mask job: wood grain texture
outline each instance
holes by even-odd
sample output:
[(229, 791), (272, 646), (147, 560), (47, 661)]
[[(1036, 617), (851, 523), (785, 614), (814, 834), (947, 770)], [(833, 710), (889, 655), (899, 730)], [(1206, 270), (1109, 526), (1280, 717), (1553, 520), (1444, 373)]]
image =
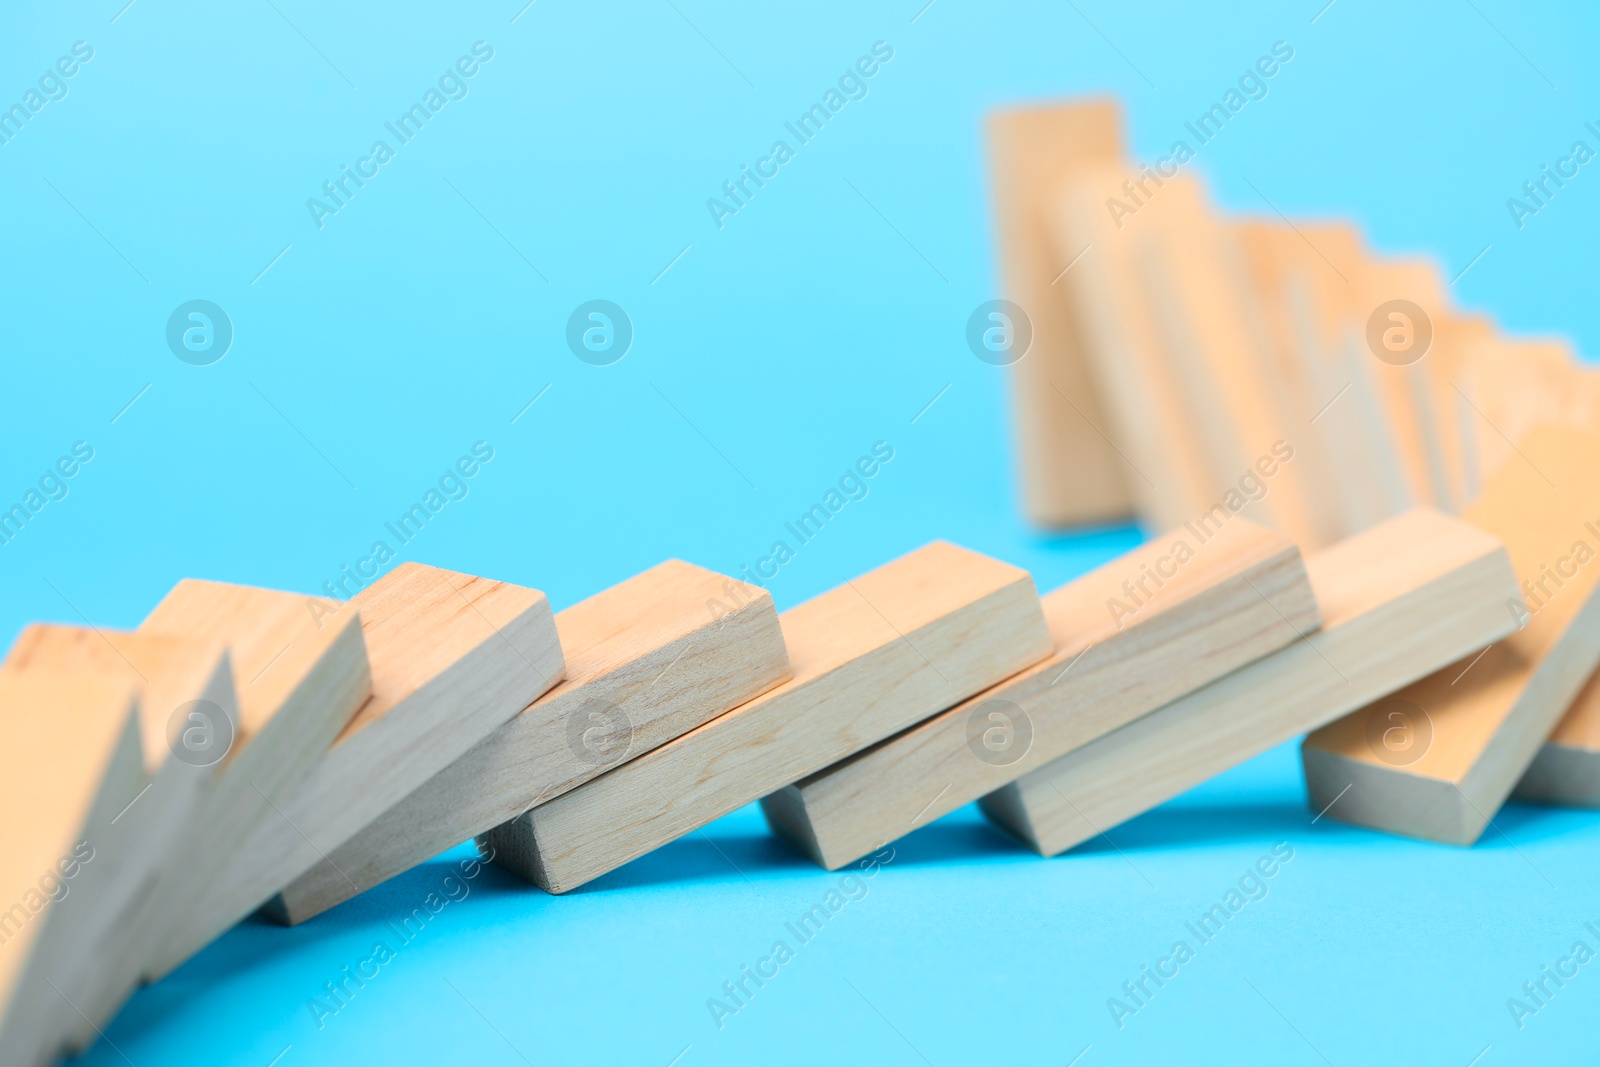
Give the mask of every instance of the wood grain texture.
[(192, 638), (200, 635), (227, 643), (239, 679), (239, 731), (163, 868), (156, 891), (141, 895), (120, 926), (132, 936), (127, 944), (103, 955), (93, 988), (78, 1004), (79, 1024), (69, 1043), (76, 1049), (87, 1047), (135, 987), (164, 942), (203, 943), (222, 931), (190, 928), (210, 912), (204, 902), (224, 880), (239, 841), (246, 840), (265, 819), (277, 819), (274, 807), (305, 777), (371, 692), (371, 677), (358, 611), (319, 597), (186, 578), (178, 583), (145, 619), (138, 632)]
[(1024, 507), (1031, 521), (1051, 527), (1121, 518), (1133, 511), (1125, 465), (1097, 428), (1105, 424), (1101, 404), (1084, 358), (1083, 341), (1069, 309), (1052, 285), (1073, 257), (1062, 258), (1049, 230), (1050, 201), (1061, 180), (1086, 163), (1114, 162), (1123, 156), (1120, 109), (1112, 100), (997, 110), (988, 119), (989, 156), (1003, 296), (1025, 309), (1033, 328), (1033, 342), (1026, 356), (1010, 368), (1013, 410)]
[(119, 679), (78, 671), (68, 675), (44, 669), (22, 671), (0, 670), (0, 826), (4, 827), (0, 856), (0, 1063), (34, 1067), (55, 1061), (62, 1037), (62, 1000), (50, 983), (63, 981), (84, 925), (99, 926), (116, 873), (106, 868), (115, 857), (109, 840), (116, 828), (111, 824), (145, 784), (135, 688)]
[[(66, 672), (129, 688), (138, 693), (140, 749), (145, 764), (139, 791), (109, 830), (95, 876), (107, 879), (93, 914), (74, 925), (72, 936), (53, 961), (55, 983), (62, 992), (49, 1007), (56, 1038), (77, 1046), (89, 1020), (102, 1022), (118, 999), (102, 991), (110, 960), (118, 970), (129, 966), (139, 931), (130, 920), (155, 889), (174, 858), (223, 757), (226, 731), (237, 732), (240, 716), (229, 655), (215, 634), (190, 638), (47, 624), (26, 627), (8, 654), (3, 673)], [(129, 986), (138, 979), (138, 964), (133, 962)], [(205, 743), (189, 748), (185, 738)]]
[(217, 886), (195, 908), (202, 913), (176, 937), (164, 940), (150, 965), (151, 973), (162, 976), (236, 921), (245, 917), (372, 820), (459, 757), (560, 680), (565, 665), (546, 596), (537, 590), (405, 562), (346, 602), (359, 613), (372, 679), (372, 694), (309, 773), (237, 847)]
[(789, 679), (789, 667), (782, 634), (770, 593), (682, 561), (670, 560), (556, 614), (555, 621), (567, 663), (567, 678), (287, 886), (268, 910), (282, 922), (297, 923), (595, 777), (626, 760), (637, 757)]
[(1515, 575), (1502, 543), (1472, 525), (1422, 508), (1390, 520), (1307, 558), (1306, 567), (1323, 616), (1322, 629), (1094, 740), (982, 799), (984, 813), (1044, 855), (1053, 855), (1089, 839), (1270, 748), (1393, 691), (1512, 632), (1516, 622), (1505, 605), (1516, 593)]
[(934, 542), (782, 614), (781, 619), (793, 675), (790, 681), (656, 749), (502, 825), (479, 839), (505, 868), (553, 892), (565, 892), (939, 711), (1050, 654), (1051, 641), (1031, 577), (1022, 570), (947, 543)]
[[(1312, 804), (1320, 809), (1344, 793), (1328, 816), (1445, 843), (1470, 844), (1478, 838), (1600, 659), (1600, 599), (1593, 596), (1600, 573), (1600, 433), (1542, 426), (1519, 443), (1520, 460), (1503, 467), (1463, 517), (1506, 542), (1526, 606), (1514, 605), (1528, 625), (1473, 660), (1453, 665), (1315, 732), (1301, 747)], [(1384, 732), (1385, 722), (1394, 722), (1396, 732)]]
[[(1180, 528), (1045, 595), (1043, 606), (1055, 650), (1047, 659), (954, 707), (763, 799), (768, 824), (824, 867), (835, 869), (1046, 764), (1076, 747), (1254, 659), (1299, 639), (1318, 625), (1317, 610), (1298, 550), (1280, 534), (1235, 517), (1201, 545), (1193, 531)], [(1144, 599), (1129, 615), (1120, 615), (1113, 603)], [(1185, 563), (1173, 562), (1181, 543), (1194, 553)], [(1134, 582), (1143, 582), (1151, 596), (1139, 599)]]

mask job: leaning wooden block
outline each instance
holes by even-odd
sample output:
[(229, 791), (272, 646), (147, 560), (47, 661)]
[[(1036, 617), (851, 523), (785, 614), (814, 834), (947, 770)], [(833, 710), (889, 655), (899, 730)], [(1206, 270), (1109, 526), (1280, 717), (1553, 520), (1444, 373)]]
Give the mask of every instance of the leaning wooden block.
[(69, 1037), (73, 1044), (87, 1024), (103, 1021), (99, 989), (109, 960), (122, 966), (137, 934), (130, 920), (144, 900), (154, 892), (237, 729), (239, 714), (229, 656), (214, 635), (190, 638), (43, 624), (29, 626), (13, 645), (0, 674), (72, 673), (137, 691), (144, 777), (140, 790), (106, 836), (104, 858), (94, 874), (107, 882), (93, 915), (75, 924), (49, 975), (61, 995), (51, 1006), (56, 1041)]
[(95, 989), (79, 1004), (80, 1024), (70, 1044), (84, 1048), (131, 992), (164, 941), (209, 939), (222, 930), (192, 930), (192, 925), (208, 914), (205, 903), (236, 858), (235, 850), (264, 820), (279, 818), (274, 808), (305, 777), (371, 692), (371, 678), (358, 612), (323, 598), (187, 578), (175, 586), (139, 627), (141, 633), (213, 638), (227, 642), (238, 676), (239, 719), (236, 734), (214, 754), (218, 768), (163, 868), (156, 890), (139, 897), (130, 916), (117, 927), (118, 943), (97, 953), (100, 963), (94, 974)]
[[(1022, 351), (995, 352), (995, 362), (1010, 362), (1023, 503), (1031, 521), (1055, 526), (1122, 518), (1133, 509), (1129, 490), (1133, 476), (1099, 428), (1105, 425), (1102, 406), (1085, 356), (1085, 338), (1056, 283), (1084, 249), (1062, 253), (1054, 244), (1049, 223), (1053, 196), (1060, 182), (1082, 166), (1116, 162), (1124, 156), (1119, 107), (1105, 100), (1007, 109), (990, 114), (988, 132), (1003, 294), (1023, 311), (1023, 318), (1011, 323), (1010, 340)], [(1006, 325), (992, 315), (976, 322), (981, 331)]]
[(58, 981), (82, 926), (107, 909), (104, 894), (113, 881), (103, 875), (113, 823), (145, 785), (134, 688), (109, 678), (40, 671), (0, 671), (0, 826), (4, 826), (0, 862), (0, 1063), (33, 1067), (54, 1061), (61, 1036), (62, 996), (50, 983)]
[(566, 679), (282, 890), (269, 911), (283, 922), (299, 923), (382, 881), (658, 746), (787, 680), (790, 670), (776, 611), (766, 591), (673, 559), (556, 614), (555, 621), (568, 666)]
[(1518, 799), (1554, 804), (1600, 808), (1600, 670), (1591, 676), (1518, 783), (1514, 795)]
[(1600, 433), (1543, 426), (1519, 443), (1519, 458), (1501, 469), (1464, 517), (1505, 542), (1521, 586), (1522, 599), (1507, 606), (1527, 622), (1522, 630), (1472, 660), (1456, 664), (1317, 731), (1303, 744), (1302, 755), (1313, 806), (1346, 821), (1448, 843), (1470, 844), (1476, 840), (1600, 659), (1600, 598), (1594, 597), (1600, 566)]
[(235, 922), (246, 916), (383, 812), (470, 749), (561, 679), (565, 667), (547, 598), (537, 590), (406, 562), (352, 598), (347, 605), (359, 612), (372, 678), (372, 695), (305, 778), (247, 838), (236, 843), (231, 860), (178, 935), (164, 941), (149, 968), (154, 976), (165, 974)]
[(964, 699), (1049, 654), (1050, 638), (1031, 577), (1022, 570), (947, 543), (934, 542), (782, 614), (781, 619), (793, 675), (789, 682), (498, 827), (482, 838), (504, 867), (553, 892), (565, 892)]
[(1073, 751), (982, 799), (986, 815), (1047, 857), (1075, 846), (1274, 746), (1389, 693), (1512, 632), (1518, 624), (1506, 605), (1517, 593), (1510, 559), (1499, 541), (1470, 524), (1419, 508), (1307, 557), (1306, 567), (1324, 619), (1321, 631), (1235, 671)]
[(1233, 516), (1201, 539), (1197, 527), (1182, 527), (1055, 590), (1042, 601), (1056, 651), (1043, 662), (857, 755), (777, 791), (762, 801), (769, 824), (819, 863), (834, 870), (1105, 733), (1256, 658), (1296, 641), (1318, 626), (1317, 607), (1298, 550), (1280, 534)]

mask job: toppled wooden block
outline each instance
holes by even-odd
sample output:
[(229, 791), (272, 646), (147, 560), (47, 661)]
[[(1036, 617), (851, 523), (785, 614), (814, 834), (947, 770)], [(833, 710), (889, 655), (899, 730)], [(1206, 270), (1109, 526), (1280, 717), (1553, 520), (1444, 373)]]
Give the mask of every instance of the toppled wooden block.
[(106, 865), (117, 858), (107, 844), (117, 819), (145, 786), (135, 689), (116, 679), (79, 672), (70, 675), (41, 669), (25, 672), (0, 670), (0, 817), (5, 828), (0, 860), (0, 1062), (19, 1067), (40, 1067), (55, 1060), (60, 1044), (63, 1001), (58, 984), (86, 925), (98, 926), (97, 917), (109, 910), (105, 892), (115, 887)]
[(972, 698), (836, 765), (824, 769), (763, 799), (768, 824), (820, 864), (834, 870), (1166, 703), (1269, 652), (1298, 641), (1318, 625), (1317, 607), (1299, 552), (1284, 536), (1234, 516), (1200, 539), (1197, 527), (1182, 527), (1049, 593), (1042, 603), (1056, 650), (1050, 657)]
[(283, 922), (301, 922), (384, 880), (669, 741), (788, 679), (789, 667), (782, 634), (770, 593), (701, 568), (672, 559), (559, 613), (554, 617), (569, 671), (562, 682), (286, 887), (268, 910)]
[(1516, 799), (1553, 804), (1600, 808), (1600, 670), (1589, 679), (1524, 774), (1513, 793)]
[(1480, 835), (1600, 659), (1600, 599), (1594, 596), (1600, 569), (1600, 433), (1545, 426), (1532, 433), (1518, 445), (1519, 458), (1507, 464), (1466, 511), (1465, 518), (1504, 541), (1521, 584), (1522, 599), (1507, 606), (1527, 622), (1522, 630), (1467, 662), (1455, 664), (1315, 732), (1301, 748), (1312, 805), (1344, 821), (1448, 843), (1472, 844)]
[(1048, 857), (1075, 846), (1280, 743), (1383, 696), (1512, 632), (1518, 623), (1505, 606), (1517, 593), (1510, 559), (1498, 540), (1470, 524), (1419, 508), (1307, 557), (1306, 568), (1323, 615), (1322, 629), (1094, 740), (985, 797), (980, 804), (990, 818)]
[(1050, 654), (1050, 638), (1031, 577), (1020, 569), (947, 543), (934, 542), (782, 614), (781, 620), (793, 674), (791, 681), (502, 825), (481, 838), (502, 866), (553, 892), (565, 892), (941, 710)]
[(107, 881), (92, 914), (75, 923), (49, 975), (61, 994), (48, 1008), (55, 1040), (74, 1044), (107, 1014), (100, 989), (108, 966), (125, 967), (138, 932), (129, 920), (159, 883), (238, 729), (239, 713), (229, 656), (215, 635), (187, 638), (38, 623), (25, 629), (8, 654), (2, 673), (26, 677), (35, 672), (69, 673), (131, 689), (138, 694), (140, 745), (144, 777), (138, 793), (107, 829), (101, 864), (94, 873)]
[(560, 680), (565, 668), (547, 597), (537, 590), (405, 562), (346, 602), (359, 613), (372, 679), (372, 695), (305, 778), (234, 849), (233, 858), (178, 936), (165, 940), (150, 965), (151, 975), (162, 976), (236, 921), (249, 914), (368, 823), (470, 749)]
[(119, 925), (124, 941), (100, 953), (94, 988), (79, 1005), (80, 1023), (69, 1044), (77, 1050), (87, 1046), (131, 992), (164, 941), (202, 945), (223, 932), (226, 926), (196, 927), (216, 914), (206, 906), (237, 857), (236, 848), (265, 820), (279, 818), (274, 808), (306, 776), (371, 692), (371, 676), (358, 611), (318, 597), (186, 578), (176, 585), (141, 624), (139, 633), (226, 641), (238, 676), (239, 719), (236, 734), (218, 755), (217, 770), (163, 868), (156, 890), (142, 895)]

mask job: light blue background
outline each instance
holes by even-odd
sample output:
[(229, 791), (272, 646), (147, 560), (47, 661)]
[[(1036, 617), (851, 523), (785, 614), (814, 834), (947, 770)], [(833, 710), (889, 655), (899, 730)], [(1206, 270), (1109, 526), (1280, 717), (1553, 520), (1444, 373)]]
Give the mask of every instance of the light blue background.
[[(581, 6), (561, 0), (333, 8), (294, 0), (96, 2), (8, 6), (0, 24), (0, 101), (16, 99), (78, 39), (96, 55), (0, 153), (0, 316), (4, 316), (0, 494), (9, 504), (78, 439), (97, 455), (0, 555), (0, 635), (37, 618), (130, 627), (185, 574), (312, 591), (358, 557), (475, 440), (497, 455), (403, 556), (546, 589), (558, 609), (672, 555), (731, 573), (751, 562), (875, 440), (891, 442), (896, 459), (770, 586), (784, 608), (937, 536), (1028, 566), (1046, 590), (1139, 541), (1133, 528), (1045, 537), (1018, 519), (1004, 372), (975, 360), (962, 341), (967, 314), (997, 289), (981, 123), (987, 108), (1020, 100), (1113, 93), (1125, 101), (1135, 153), (1151, 160), (1278, 39), (1296, 55), (1195, 163), (1229, 210), (1301, 216), (1354, 216), (1380, 250), (1432, 253), (1450, 278), (1491, 245), (1454, 290), (1516, 332), (1560, 335), (1600, 348), (1590, 267), (1600, 180), (1588, 167), (1519, 233), (1504, 203), (1598, 119), (1594, 11), (1582, 5), (1471, 2), (1187, 5), (906, 3), (749, 5), (683, 0)], [(442, 859), (296, 930), (249, 922), (131, 1004), (86, 1061), (94, 1064), (553, 1063), (934, 1062), (1215, 1062), (1468, 1064), (1577, 1061), (1592, 1046), (1600, 963), (1590, 965), (1519, 1032), (1504, 1003), (1599, 918), (1600, 827), (1593, 814), (1510, 806), (1475, 849), (1436, 848), (1310, 819), (1294, 748), (1286, 745), (1065, 857), (1043, 862), (964, 810), (914, 834), (853, 902), (720, 1032), (704, 1003), (836, 882), (770, 839), (750, 808), (562, 899), (489, 869), (320, 1031), (306, 1003), (442, 880)], [(1119, 1032), (1104, 1003), (1278, 840), (1296, 849), (1270, 889)], [(854, 101), (720, 232), (704, 204), (880, 39), (896, 53)], [(320, 232), (304, 205), (478, 39), (495, 59)], [(578, 362), (563, 344), (567, 314), (593, 297), (625, 306), (637, 331), (628, 357), (605, 369)], [(227, 308), (237, 334), (227, 358), (206, 368), (175, 360), (162, 338), (172, 308), (197, 297)]]

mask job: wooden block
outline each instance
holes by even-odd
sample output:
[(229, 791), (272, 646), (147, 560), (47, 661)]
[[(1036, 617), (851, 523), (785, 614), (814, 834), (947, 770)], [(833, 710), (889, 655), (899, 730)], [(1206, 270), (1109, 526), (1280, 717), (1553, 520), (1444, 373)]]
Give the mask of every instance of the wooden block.
[(561, 679), (564, 663), (548, 600), (537, 590), (405, 562), (346, 602), (359, 613), (372, 679), (372, 695), (303, 780), (234, 851), (234, 857), (178, 936), (164, 941), (150, 965), (151, 975), (162, 976), (311, 867), (314, 863), (477, 744)]
[(769, 825), (822, 865), (834, 870), (1105, 733), (1264, 654), (1296, 641), (1318, 625), (1317, 609), (1298, 550), (1279, 533), (1233, 517), (1200, 542), (1196, 529), (1180, 528), (1059, 588), (1042, 601), (1055, 651), (1050, 657), (972, 698), (840, 763), (835, 764), (763, 799)]
[(1167, 367), (1168, 359), (1140, 270), (1139, 244), (1125, 219), (1114, 223), (1106, 208), (1106, 197), (1125, 177), (1126, 167), (1117, 162), (1082, 166), (1058, 185), (1052, 219), (1058, 247), (1067, 258), (1086, 248), (1079, 262), (1055, 284), (1081, 336), (1081, 361), (1087, 366), (1106, 415), (1101, 429), (1117, 444), (1125, 477), (1142, 522), (1160, 529), (1172, 528), (1205, 511), (1224, 491), (1207, 461), (1195, 422), (1193, 402)]
[(987, 815), (1047, 857), (1081, 843), (1278, 744), (1385, 695), (1512, 632), (1517, 624), (1505, 603), (1517, 593), (1510, 559), (1498, 540), (1465, 522), (1419, 508), (1307, 557), (1306, 567), (1324, 619), (1321, 632), (1258, 660), (1094, 740), (985, 797), (980, 804)]
[(1593, 596), (1600, 573), (1600, 433), (1543, 426), (1519, 443), (1520, 461), (1506, 465), (1465, 513), (1465, 519), (1505, 541), (1527, 606), (1513, 605), (1528, 625), (1472, 661), (1455, 664), (1310, 735), (1301, 748), (1312, 805), (1320, 809), (1340, 798), (1329, 817), (1439, 841), (1468, 845), (1476, 840), (1600, 659), (1600, 598)]
[(1031, 522), (1053, 526), (1122, 519), (1134, 509), (1124, 462), (1101, 433), (1106, 421), (1085, 358), (1077, 324), (1053, 284), (1072, 260), (1060, 257), (1049, 228), (1050, 199), (1062, 178), (1084, 163), (1113, 162), (1123, 155), (1120, 112), (1116, 103), (1105, 100), (1001, 110), (990, 114), (988, 132), (1002, 292), (1006, 298), (1023, 308), (1031, 321), (1034, 338), (1026, 356), (1010, 368), (1023, 502)]
[[(143, 900), (154, 892), (215, 774), (229, 737), (236, 735), (240, 717), (229, 656), (215, 635), (187, 638), (38, 623), (25, 629), (9, 652), (1, 674), (72, 673), (137, 691), (144, 779), (139, 792), (106, 835), (104, 853), (95, 874), (106, 879), (105, 891), (98, 893), (94, 913), (75, 924), (70, 942), (53, 960), (51, 977), (61, 994), (49, 1007), (56, 1039), (77, 1043), (79, 1034), (105, 1019), (101, 984), (110, 960), (123, 968), (138, 934), (128, 921)], [(138, 966), (134, 961), (131, 981), (137, 980)]]
[(481, 838), (502, 866), (553, 892), (565, 892), (970, 696), (1049, 654), (1051, 641), (1032, 580), (1025, 571), (950, 544), (936, 541), (782, 614), (781, 619), (793, 675), (789, 682), (502, 825)]
[(88, 1046), (130, 993), (164, 941), (204, 942), (222, 930), (189, 928), (209, 913), (204, 904), (235, 859), (235, 848), (265, 820), (280, 818), (274, 809), (309, 772), (371, 692), (371, 678), (358, 612), (328, 599), (186, 578), (175, 586), (139, 627), (141, 633), (210, 638), (227, 642), (238, 677), (239, 720), (237, 732), (161, 870), (158, 888), (135, 899), (129, 913), (116, 923), (118, 943), (99, 950), (93, 990), (79, 1003), (80, 1023), (69, 1044), (76, 1050)]
[(1517, 785), (1514, 795), (1517, 799), (1546, 803), (1600, 808), (1600, 671), (1592, 674), (1555, 729), (1543, 745)]
[(388, 878), (653, 749), (787, 680), (790, 672), (782, 634), (770, 593), (701, 568), (672, 559), (557, 614), (555, 620), (567, 663), (567, 678), (285, 888), (268, 910), (282, 922), (299, 923)]
[(0, 670), (0, 814), (5, 832), (0, 854), (0, 1062), (19, 1067), (37, 1067), (55, 1060), (61, 1036), (62, 997), (50, 983), (58, 982), (86, 923), (95, 924), (113, 880), (105, 866), (116, 858), (108, 843), (117, 817), (145, 785), (135, 689), (115, 679), (86, 672), (64, 674), (38, 669), (26, 672)]

